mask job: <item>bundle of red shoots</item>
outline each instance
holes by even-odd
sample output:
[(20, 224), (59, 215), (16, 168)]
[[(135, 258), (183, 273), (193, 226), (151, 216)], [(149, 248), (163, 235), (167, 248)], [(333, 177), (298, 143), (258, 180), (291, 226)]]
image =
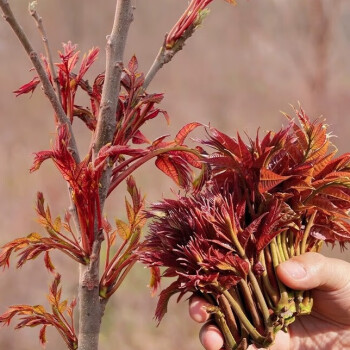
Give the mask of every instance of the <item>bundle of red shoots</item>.
[(200, 142), (210, 149), (203, 157), (207, 171), (206, 180), (200, 190), (197, 184), (193, 189), (175, 199), (165, 199), (152, 205), (148, 214), (153, 220), (140, 255), (140, 260), (151, 268), (153, 273), (153, 286), (158, 285), (161, 267), (163, 277), (171, 277), (176, 279), (160, 294), (155, 316), (160, 321), (166, 312), (169, 299), (175, 294), (179, 294), (178, 300), (188, 293), (202, 296), (213, 305), (206, 310), (212, 314), (224, 336), (226, 349), (245, 349), (251, 344), (261, 347), (267, 347), (273, 343), (276, 333), (280, 330), (287, 331), (288, 326), (298, 317), (310, 313), (312, 308), (312, 292), (292, 290), (281, 283), (277, 278), (276, 269), (279, 264), (295, 256), (308, 252), (319, 252), (323, 242), (333, 244), (338, 241), (342, 248), (350, 239), (349, 211), (350, 207), (350, 153), (336, 157), (337, 150), (332, 144), (324, 121), (319, 119), (312, 122), (302, 109), (296, 111), (296, 122), (288, 116), (288, 125), (276, 133), (268, 132), (261, 140), (259, 135), (245, 143), (238, 133), (235, 139), (211, 127), (208, 131), (208, 137)]

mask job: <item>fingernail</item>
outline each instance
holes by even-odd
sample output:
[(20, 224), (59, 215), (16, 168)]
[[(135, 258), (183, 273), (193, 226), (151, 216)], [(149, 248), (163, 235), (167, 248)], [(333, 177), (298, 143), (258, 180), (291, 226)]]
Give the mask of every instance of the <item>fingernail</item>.
[(200, 323), (205, 322), (208, 318), (209, 316), (204, 305), (203, 306), (203, 301), (198, 300), (194, 299), (190, 304), (190, 313), (192, 317), (196, 322)]
[(290, 260), (290, 261), (285, 262), (280, 265), (279, 268), (283, 270), (286, 274), (290, 275), (293, 279), (298, 280), (302, 279), (306, 277), (307, 272), (304, 267), (304, 266), (299, 263), (295, 261)]
[(213, 350), (222, 349), (222, 348), (224, 344), (224, 340), (222, 334), (217, 327), (216, 327), (212, 325), (208, 325), (210, 326), (205, 326), (201, 329), (200, 334), (200, 340), (204, 348), (208, 350)]

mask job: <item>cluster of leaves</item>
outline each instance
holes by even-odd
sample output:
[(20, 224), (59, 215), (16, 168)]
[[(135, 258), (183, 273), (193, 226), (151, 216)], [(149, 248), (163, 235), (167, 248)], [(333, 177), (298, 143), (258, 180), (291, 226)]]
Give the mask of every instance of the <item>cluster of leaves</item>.
[(88, 262), (88, 258), (79, 243), (78, 239), (74, 233), (71, 224), (71, 214), (67, 211), (63, 224), (60, 217), (52, 218), (50, 210), (47, 205), (45, 209), (43, 194), (39, 192), (37, 196), (37, 204), (36, 209), (38, 216), (38, 222), (46, 229), (47, 237), (43, 236), (36, 232), (31, 233), (26, 237), (16, 239), (4, 245), (1, 250), (0, 255), (0, 266), (4, 267), (8, 267), (10, 263), (10, 258), (13, 253), (18, 252), (20, 257), (17, 263), (17, 268), (22, 267), (24, 263), (34, 259), (42, 253), (46, 253), (44, 259), (46, 268), (52, 273), (55, 268), (52, 262), (49, 254), (51, 249), (58, 249), (73, 259), (80, 263), (85, 264)]
[(213, 128), (209, 129), (209, 137), (201, 142), (215, 151), (202, 157), (207, 165), (208, 180), (200, 192), (196, 188), (191, 194), (153, 204), (148, 216), (154, 219), (140, 255), (140, 260), (154, 269), (165, 267), (164, 277), (178, 277), (170, 286), (161, 292), (155, 316), (160, 320), (166, 311), (168, 300), (173, 294), (180, 293), (180, 298), (187, 292), (217, 293), (218, 287), (222, 290), (230, 290), (252, 270), (258, 278), (267, 269), (261, 255), (271, 242), (283, 235), (283, 247), (278, 253), (282, 261), (295, 254), (316, 249), (320, 240), (332, 243), (339, 242), (343, 245), (350, 240), (349, 212), (350, 206), (350, 153), (335, 157), (336, 151), (332, 145), (325, 124), (319, 120), (311, 121), (301, 108), (296, 113), (299, 124), (289, 117), (289, 125), (276, 133), (268, 132), (261, 141), (258, 135), (246, 145), (238, 133), (236, 140)]
[[(67, 211), (63, 223), (60, 217), (52, 218), (49, 207), (45, 208), (43, 195), (38, 193), (37, 208), (40, 223), (46, 229), (46, 235), (32, 233), (26, 237), (16, 239), (2, 247), (0, 254), (0, 266), (8, 267), (12, 253), (19, 253), (18, 268), (26, 262), (34, 259), (43, 253), (46, 266), (50, 271), (54, 270), (49, 251), (56, 249), (78, 262), (85, 265), (92, 263), (92, 257), (97, 231), (99, 241), (106, 240), (106, 254), (105, 269), (100, 280), (100, 298), (108, 299), (118, 288), (136, 261), (135, 251), (139, 245), (142, 226), (145, 224), (144, 207), (144, 200), (130, 174), (147, 161), (155, 157), (157, 167), (171, 178), (180, 186), (189, 187), (194, 180), (194, 168), (201, 168), (198, 151), (188, 148), (184, 143), (188, 134), (201, 124), (197, 123), (188, 124), (180, 130), (173, 141), (166, 141), (167, 135), (150, 142), (140, 129), (146, 122), (162, 115), (169, 121), (167, 113), (156, 106), (163, 100), (163, 94), (147, 94), (144, 89), (144, 75), (138, 72), (138, 62), (134, 55), (123, 72), (121, 82), (122, 90), (118, 98), (118, 106), (116, 114), (116, 130), (112, 142), (104, 146), (95, 154), (92, 144), (84, 160), (78, 161), (70, 146), (71, 136), (69, 126), (57, 122), (57, 135), (51, 150), (36, 152), (31, 172), (37, 170), (45, 160), (51, 159), (69, 186), (74, 216), (77, 220), (72, 228), (71, 221), (72, 212)], [(57, 81), (60, 91), (60, 101), (71, 123), (78, 117), (85, 123), (88, 129), (95, 133), (99, 114), (104, 74), (98, 74), (91, 87), (84, 78), (86, 73), (98, 56), (98, 49), (94, 48), (84, 57), (77, 73), (73, 73), (79, 61), (79, 53), (70, 42), (63, 45), (63, 52), (58, 53), (62, 62), (57, 64)], [(102, 214), (101, 204), (101, 180), (107, 168), (112, 169), (108, 192), (102, 195), (108, 195), (125, 179), (128, 192), (132, 199), (131, 203), (125, 199), (128, 223), (116, 218), (115, 229)], [(39, 84), (39, 80), (37, 77), (14, 92), (19, 95), (33, 92)], [(24, 311), (14, 306), (0, 318), (0, 323), (8, 323), (7, 319), (32, 309), (28, 305)], [(90, 99), (90, 107), (79, 106), (76, 102), (78, 88), (87, 93)], [(51, 84), (56, 84), (46, 58), (42, 56)], [(121, 237), (121, 242), (115, 250), (117, 234)], [(72, 337), (68, 329), (64, 339)], [(37, 312), (33, 306), (33, 316)]]
[[(109, 298), (118, 288), (136, 261), (135, 255), (135, 251), (139, 244), (142, 229), (145, 224), (146, 220), (144, 209), (145, 198), (140, 193), (133, 178), (129, 177), (127, 180), (127, 190), (132, 200), (131, 204), (126, 197), (125, 202), (127, 213), (128, 223), (120, 219), (116, 219), (116, 230), (113, 230), (111, 224), (104, 218), (103, 226), (107, 239), (107, 254), (104, 272), (101, 278), (100, 287), (100, 296), (104, 298)], [(115, 243), (117, 233), (123, 241), (118, 248), (111, 259), (112, 254), (111, 250)]]
[(152, 94), (146, 94), (143, 87), (145, 79), (143, 74), (137, 72), (138, 64), (136, 57), (134, 55), (129, 63), (128, 68), (124, 70), (121, 82), (126, 94), (121, 94), (119, 98), (119, 103), (117, 111), (117, 126), (113, 144), (123, 146), (129, 148), (128, 144), (141, 145), (148, 145), (143, 149), (134, 149), (132, 155), (125, 150), (123, 154), (131, 156), (127, 160), (120, 156), (113, 169), (109, 193), (128, 175), (143, 163), (156, 156), (156, 166), (167, 175), (171, 177), (178, 186), (185, 187), (189, 187), (193, 180), (193, 173), (190, 167), (201, 168), (201, 164), (198, 161), (198, 153), (191, 149), (187, 148), (184, 143), (188, 134), (195, 128), (199, 126), (199, 123), (191, 123), (183, 127), (172, 141), (166, 141), (167, 135), (159, 137), (152, 142), (141, 132), (140, 128), (148, 121), (155, 118), (160, 114), (164, 115), (165, 119), (169, 122), (169, 117), (167, 112), (155, 106), (161, 102), (164, 96), (158, 93)]
[[(78, 216), (81, 240), (81, 244), (77, 242), (69, 224), (69, 232), (73, 235), (74, 241), (70, 242), (51, 222), (51, 218), (39, 209), (40, 215), (44, 215), (48, 224), (44, 223), (52, 242), (38, 235), (22, 239), (35, 241), (36, 246), (41, 245), (41, 251), (37, 248), (35, 257), (41, 252), (55, 248), (62, 249), (81, 263), (86, 263), (91, 253), (94, 240), (94, 233), (96, 226), (101, 233), (105, 226), (100, 207), (100, 183), (102, 175), (107, 166), (112, 168), (112, 176), (108, 195), (136, 169), (151, 158), (156, 157), (156, 166), (167, 174), (180, 186), (189, 186), (193, 178), (192, 166), (201, 167), (197, 152), (187, 148), (184, 144), (187, 134), (200, 124), (194, 123), (186, 126), (179, 132), (174, 141), (165, 141), (166, 136), (161, 137), (152, 142), (139, 130), (146, 122), (162, 114), (169, 120), (167, 113), (155, 106), (163, 100), (163, 94), (147, 94), (143, 88), (144, 78), (143, 74), (137, 72), (138, 62), (134, 55), (124, 70), (121, 81), (123, 89), (119, 97), (118, 107), (116, 117), (117, 126), (113, 142), (104, 146), (94, 157), (92, 146), (85, 158), (78, 164), (69, 146), (70, 136), (68, 128), (64, 125), (59, 125), (55, 143), (52, 150), (37, 152), (31, 170), (36, 171), (45, 160), (51, 159), (70, 186), (72, 201)], [(86, 73), (98, 56), (98, 49), (94, 48), (84, 57), (77, 75), (73, 71), (80, 57), (75, 45), (69, 43), (63, 45), (63, 53), (59, 53), (61, 61), (57, 66), (57, 78), (60, 88), (60, 94), (63, 108), (73, 123), (73, 117), (78, 117), (84, 121), (89, 129), (95, 131), (100, 105), (104, 74), (99, 74), (91, 87), (87, 81), (83, 79)], [(78, 86), (88, 94), (92, 105), (84, 108), (76, 104), (75, 99)], [(23, 248), (21, 239), (8, 244), (3, 252), (6, 264), (11, 252)], [(36, 78), (16, 91), (17, 95), (34, 91), (40, 81)], [(57, 238), (53, 239), (57, 235), (65, 240), (64, 247), (57, 245)], [(43, 57), (49, 75), (52, 80), (46, 59)], [(30, 257), (34, 255), (22, 254), (21, 266), (25, 256)], [(145, 148), (137, 148), (133, 145), (138, 146), (146, 144)], [(139, 210), (138, 205), (134, 214), (135, 218)], [(105, 230), (105, 237), (109, 235)], [(126, 208), (130, 213), (130, 207)]]
[(61, 298), (62, 290), (60, 286), (61, 276), (56, 274), (55, 278), (49, 289), (48, 300), (51, 307), (51, 312), (46, 311), (45, 307), (41, 305), (30, 306), (28, 305), (14, 305), (9, 308), (7, 312), (0, 316), (0, 323), (9, 325), (14, 316), (20, 316), (20, 322), (16, 325), (15, 329), (20, 329), (26, 327), (32, 327), (41, 326), (39, 338), (42, 345), (46, 345), (46, 330), (48, 326), (55, 327), (66, 343), (68, 349), (75, 350), (78, 348), (78, 343), (74, 327), (74, 319), (73, 312), (76, 305), (76, 300), (74, 299), (68, 306), (68, 301)]
[[(230, 236), (224, 231), (217, 228), (225, 225), (228, 206), (232, 205), (217, 188), (209, 188), (204, 192), (187, 197), (180, 197), (176, 200), (167, 199), (162, 202), (153, 204), (148, 214), (156, 220), (150, 225), (150, 231), (143, 245), (143, 249), (140, 254), (141, 261), (156, 270), (160, 267), (166, 266), (163, 277), (177, 277), (176, 281), (161, 292), (156, 311), (156, 318), (160, 321), (165, 314), (169, 298), (174, 294), (180, 292), (179, 301), (185, 293), (198, 291), (209, 293), (214, 291), (217, 283), (227, 289), (236, 284), (241, 278), (245, 278), (249, 269), (249, 264), (239, 256), (232, 245)], [(153, 272), (156, 277), (160, 273)]]
[[(87, 55), (84, 55), (78, 73), (73, 72), (79, 61), (79, 51), (77, 51), (77, 47), (70, 42), (63, 44), (63, 52), (59, 52), (60, 62), (56, 64), (57, 68), (57, 82), (60, 88), (60, 101), (65, 112), (72, 124), (75, 116), (82, 119), (91, 130), (96, 126), (96, 117), (98, 114), (104, 75), (100, 74), (95, 80), (92, 89), (86, 80), (84, 80), (84, 76), (91, 67), (98, 57), (99, 52), (99, 48), (92, 48)], [(79, 87), (88, 92), (91, 100), (92, 111), (88, 108), (83, 108), (75, 103), (76, 94)], [(33, 93), (40, 83), (40, 79), (36, 76), (28, 83), (24, 85), (14, 92), (17, 96), (28, 93)], [(56, 76), (56, 72), (51, 72), (49, 67), (48, 60), (45, 56), (41, 56), (43, 62), (52, 85), (56, 84), (53, 75), (54, 73)]]
[[(211, 136), (204, 143), (214, 148), (215, 152), (206, 158), (206, 162), (210, 165), (212, 172), (211, 179), (220, 186), (226, 184), (231, 187), (236, 196), (245, 200), (248, 218), (245, 222), (252, 222), (260, 217), (266, 206), (271, 200), (276, 201), (280, 207), (280, 215), (284, 221), (287, 215), (295, 224), (289, 227), (300, 239), (304, 232), (303, 228), (313, 213), (317, 212), (311, 232), (311, 238), (322, 239), (329, 243), (339, 242), (343, 244), (349, 240), (348, 211), (350, 207), (350, 153), (335, 157), (337, 151), (331, 143), (326, 125), (320, 120), (311, 121), (302, 109), (295, 112), (300, 125), (296, 123), (287, 116), (290, 121), (289, 125), (275, 134), (270, 132), (260, 141), (258, 135), (255, 141), (249, 138), (249, 145), (244, 144), (239, 134), (236, 140), (231, 138), (215, 129), (211, 129)], [(274, 237), (269, 233), (267, 241)], [(315, 241), (310, 241), (310, 249)]]

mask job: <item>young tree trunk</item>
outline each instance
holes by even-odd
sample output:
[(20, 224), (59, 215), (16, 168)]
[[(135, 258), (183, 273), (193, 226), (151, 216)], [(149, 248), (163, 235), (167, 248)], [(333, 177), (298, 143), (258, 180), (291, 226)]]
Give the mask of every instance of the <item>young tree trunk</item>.
[[(103, 146), (113, 141), (116, 127), (116, 115), (120, 85), (120, 80), (123, 67), (123, 61), (124, 51), (130, 24), (133, 18), (131, 0), (117, 0), (114, 22), (111, 34), (107, 37), (106, 54), (106, 68), (105, 79), (102, 94), (101, 105), (94, 143), (94, 155), (95, 157)], [(99, 292), (99, 283), (100, 281), (99, 270), (101, 238), (100, 229), (96, 224), (95, 231), (95, 239), (89, 266), (80, 266), (79, 287), (79, 337), (78, 342), (79, 350), (97, 350), (101, 321), (104, 311), (105, 301), (100, 299)], [(100, 207), (102, 210), (110, 183), (111, 169), (107, 168), (102, 177), (100, 185)]]
[(95, 267), (80, 265), (79, 271), (80, 275), (79, 288), (79, 342), (78, 340), (79, 350), (94, 350), (98, 349), (98, 344), (100, 328), (102, 316), (99, 294), (99, 288), (98, 261), (96, 261)]

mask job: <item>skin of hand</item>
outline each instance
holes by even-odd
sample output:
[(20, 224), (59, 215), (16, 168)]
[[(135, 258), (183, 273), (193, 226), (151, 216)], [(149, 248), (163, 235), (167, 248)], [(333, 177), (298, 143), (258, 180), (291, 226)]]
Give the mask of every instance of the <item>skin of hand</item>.
[[(281, 331), (277, 333), (275, 343), (268, 349), (277, 350), (350, 350), (350, 263), (337, 259), (325, 257), (318, 253), (309, 252), (293, 258), (277, 267), (277, 273), (280, 280), (289, 287), (298, 290), (313, 290), (314, 305), (310, 315), (297, 317), (296, 321), (288, 327), (288, 334)], [(223, 338), (219, 330), (212, 323), (207, 323), (202, 328), (200, 335), (201, 342), (206, 350), (220, 350), (223, 346)], [(208, 304), (200, 298), (195, 297), (190, 301), (189, 308), (190, 316), (196, 321), (202, 323), (210, 319), (205, 309)], [(249, 346), (249, 350), (258, 349), (254, 346)]]

